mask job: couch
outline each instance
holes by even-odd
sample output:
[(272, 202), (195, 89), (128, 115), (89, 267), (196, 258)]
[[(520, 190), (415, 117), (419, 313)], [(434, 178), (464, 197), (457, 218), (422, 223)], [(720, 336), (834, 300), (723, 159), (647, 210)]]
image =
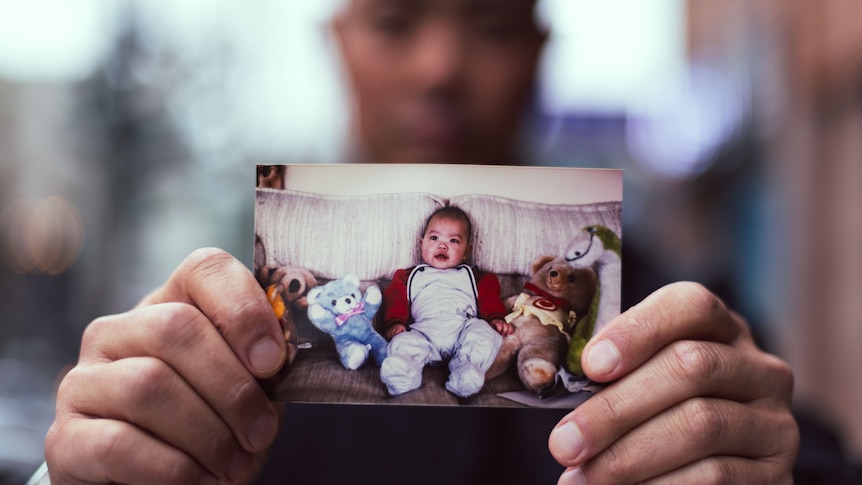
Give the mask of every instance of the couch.
[[(531, 202), (493, 195), (464, 194), (446, 198), (422, 192), (363, 195), (327, 195), (300, 191), (258, 188), (256, 192), (255, 234), (260, 243), (255, 259), (255, 272), (263, 265), (277, 266), (290, 265), (307, 269), (322, 283), (354, 273), (361, 279), (363, 292), (370, 284), (385, 289), (394, 270), (421, 262), (418, 245), (425, 220), (437, 208), (447, 204), (462, 208), (472, 218), (474, 235), (471, 264), (498, 275), (503, 298), (519, 293), (529, 274), (531, 263), (542, 254), (562, 255), (573, 234), (590, 224), (602, 224), (621, 234), (621, 201), (578, 204), (552, 204)], [(514, 370), (488, 381), (482, 392), (467, 399), (458, 398), (443, 388), (449, 371), (445, 365), (426, 367), (421, 388), (398, 397), (389, 396), (379, 378), (379, 368), (370, 363), (357, 370), (347, 370), (339, 363), (331, 338), (311, 324), (301, 308), (293, 308), (292, 314), (297, 328), (299, 349), (295, 362), (284, 370), (274, 392), (278, 399), (290, 401), (379, 404), (453, 405), (510, 407), (524, 405), (500, 395), (511, 392), (526, 392)]]

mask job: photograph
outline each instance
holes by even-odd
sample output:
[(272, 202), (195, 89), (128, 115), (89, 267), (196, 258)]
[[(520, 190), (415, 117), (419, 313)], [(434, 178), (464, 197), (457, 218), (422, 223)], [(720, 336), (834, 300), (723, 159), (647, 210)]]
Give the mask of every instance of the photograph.
[(265, 384), (273, 400), (294, 402), (507, 407), (573, 407), (597, 389), (584, 375), (579, 356), (590, 337), (620, 310), (622, 174), (619, 170), (487, 166), (341, 165), (257, 166), (254, 272), (282, 325), (289, 358), (281, 373)]

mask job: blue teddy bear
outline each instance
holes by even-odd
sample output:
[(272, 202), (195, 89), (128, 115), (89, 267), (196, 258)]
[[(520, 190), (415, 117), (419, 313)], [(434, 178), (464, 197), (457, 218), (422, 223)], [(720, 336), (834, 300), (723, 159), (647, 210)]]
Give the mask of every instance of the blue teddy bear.
[(378, 366), (385, 359), (387, 342), (372, 326), (372, 320), (381, 305), (382, 297), (380, 289), (376, 286), (369, 287), (363, 297), (359, 287), (359, 278), (354, 275), (349, 275), (340, 280), (334, 280), (324, 285), (313, 288), (307, 295), (309, 319), (314, 325), (332, 336), (342, 364), (345, 368), (354, 370), (364, 365), (371, 353)]

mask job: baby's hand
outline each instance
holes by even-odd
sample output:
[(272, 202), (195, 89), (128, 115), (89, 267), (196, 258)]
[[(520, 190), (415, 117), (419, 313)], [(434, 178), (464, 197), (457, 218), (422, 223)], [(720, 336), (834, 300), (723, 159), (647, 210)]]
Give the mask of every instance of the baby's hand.
[(515, 329), (513, 325), (509, 323), (502, 319), (493, 319), (490, 323), (493, 328), (500, 334), (503, 336), (507, 336), (513, 334)]
[(405, 326), (401, 324), (394, 324), (387, 330), (384, 336), (387, 340), (391, 340), (395, 336), (407, 330)]

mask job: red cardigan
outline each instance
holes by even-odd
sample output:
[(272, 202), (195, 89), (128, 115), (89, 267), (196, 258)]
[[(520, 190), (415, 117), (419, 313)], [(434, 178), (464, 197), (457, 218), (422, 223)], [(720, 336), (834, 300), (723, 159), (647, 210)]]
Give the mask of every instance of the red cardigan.
[[(398, 324), (408, 327), (413, 321), (411, 310), (411, 303), (408, 297), (408, 278), (415, 267), (397, 270), (392, 277), (392, 281), (384, 293), (382, 308), (383, 319), (381, 333), (385, 333), (392, 326)], [(500, 295), (500, 284), (494, 273), (469, 268), (473, 273), (476, 282), (477, 296), (478, 317), (487, 321), (504, 318), (506, 311)]]

